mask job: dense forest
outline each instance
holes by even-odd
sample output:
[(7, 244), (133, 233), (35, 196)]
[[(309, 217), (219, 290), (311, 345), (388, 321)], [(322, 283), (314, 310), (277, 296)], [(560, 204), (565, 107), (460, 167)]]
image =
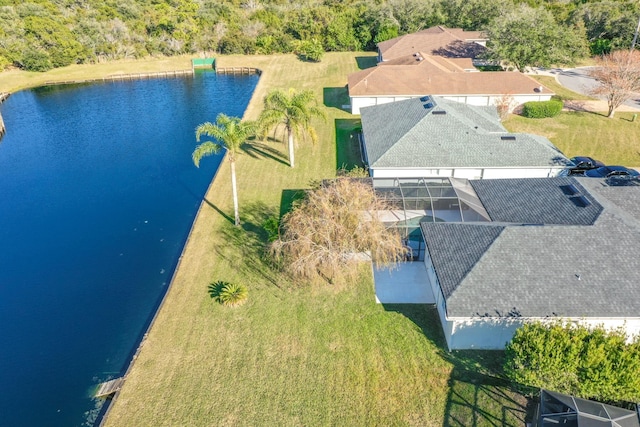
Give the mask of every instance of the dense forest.
[[(377, 42), (435, 25), (487, 31), (494, 40), (494, 55), (505, 57), (498, 48), (506, 43), (535, 51), (536, 43), (547, 53), (557, 48), (544, 48), (549, 39), (561, 34), (560, 53), (550, 58), (533, 58), (530, 62), (567, 62), (589, 52), (596, 54), (630, 46), (640, 13), (640, 2), (634, 0), (307, 0), (0, 0), (0, 70), (13, 66), (28, 70), (41, 71), (74, 63), (97, 62), (116, 59), (201, 52), (266, 54), (314, 49), (323, 51), (372, 50)], [(513, 34), (515, 29), (527, 28), (526, 24), (537, 28), (538, 34)]]

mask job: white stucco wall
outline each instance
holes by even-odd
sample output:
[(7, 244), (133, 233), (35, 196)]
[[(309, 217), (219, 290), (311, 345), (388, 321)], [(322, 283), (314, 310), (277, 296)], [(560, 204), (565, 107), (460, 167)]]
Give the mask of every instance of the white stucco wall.
[[(551, 321), (555, 319), (543, 318), (483, 318), (479, 317), (469, 318), (449, 318), (445, 317), (445, 323), (449, 324), (443, 329), (450, 350), (476, 349), (495, 350), (502, 350), (513, 336), (517, 328), (521, 326), (526, 322), (539, 321)], [(586, 318), (578, 319), (565, 318), (561, 320), (582, 324), (589, 327), (602, 326), (606, 329), (624, 328), (629, 338), (640, 334), (640, 318)]]
[[(420, 97), (425, 95), (388, 96), (354, 97), (350, 97), (351, 109), (351, 114), (360, 114), (360, 108), (364, 107)], [(476, 106), (482, 106), (495, 105), (502, 100), (503, 94), (498, 94), (494, 95), (438, 95), (446, 99)], [(551, 94), (532, 93), (531, 95), (520, 95), (512, 96), (511, 110), (526, 102), (533, 101), (547, 101), (551, 99)]]
[(372, 177), (385, 178), (415, 178), (438, 177), (448, 177), (452, 176), (456, 177), (472, 179), (477, 179), (518, 178), (543, 178), (557, 176), (565, 167), (549, 168), (515, 168), (460, 168), (452, 169), (448, 168), (434, 169), (424, 169), (418, 168), (412, 169), (406, 168), (402, 169), (370, 168), (370, 174)]

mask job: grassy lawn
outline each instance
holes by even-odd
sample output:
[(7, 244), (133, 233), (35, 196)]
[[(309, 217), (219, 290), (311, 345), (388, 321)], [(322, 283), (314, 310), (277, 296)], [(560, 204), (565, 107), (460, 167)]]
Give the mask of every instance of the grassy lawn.
[[(205, 198), (172, 286), (105, 425), (114, 426), (309, 425), (523, 426), (526, 399), (510, 390), (506, 382), (498, 378), (501, 353), (445, 351), (438, 318), (432, 306), (376, 305), (370, 269), (364, 267), (361, 281), (320, 287), (291, 282), (271, 269), (265, 262), (263, 220), (281, 211), (281, 203), (313, 180), (335, 176), (338, 167), (358, 164), (360, 154), (353, 136), (359, 122), (338, 107), (345, 103), (346, 74), (357, 70), (370, 54), (330, 53), (318, 64), (299, 62), (294, 56), (248, 57), (222, 57), (218, 65), (260, 67), (264, 72), (246, 116), (253, 118), (260, 112), (262, 97), (270, 87), (312, 89), (327, 107), (327, 122), (318, 121), (319, 144), (298, 144), (296, 169), (286, 166), (286, 149), (281, 142), (266, 142), (240, 156), (237, 167), (242, 228), (234, 228), (229, 220), (232, 212), (229, 169), (225, 162)], [(208, 296), (208, 284), (218, 280), (242, 282), (249, 286), (249, 303), (234, 309), (220, 307)]]
[(514, 132), (528, 132), (546, 136), (566, 155), (570, 157), (580, 155), (590, 156), (612, 165), (640, 166), (640, 150), (637, 143), (640, 139), (640, 120), (632, 121), (633, 113), (617, 112), (612, 119), (607, 118), (605, 114), (586, 112), (563, 112), (555, 118), (541, 119), (530, 119), (515, 115), (511, 115), (504, 123), (506, 128)]

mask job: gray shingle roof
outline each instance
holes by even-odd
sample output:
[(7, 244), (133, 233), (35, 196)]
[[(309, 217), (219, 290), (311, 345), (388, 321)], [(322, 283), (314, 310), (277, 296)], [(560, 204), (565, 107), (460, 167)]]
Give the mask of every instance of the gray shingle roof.
[[(495, 180), (471, 180), (470, 183), (493, 221), (526, 224), (545, 224), (590, 225), (594, 223), (603, 209), (590, 193), (572, 177), (550, 179), (544, 178), (503, 179)], [(587, 206), (581, 206), (578, 197), (584, 196), (591, 204)], [(577, 192), (573, 191), (570, 186), (574, 187)]]
[[(598, 188), (588, 197), (601, 207), (601, 212), (593, 225), (582, 225), (585, 218), (576, 218), (577, 225), (542, 225), (538, 226), (504, 225), (452, 224), (432, 223), (421, 225), (446, 301), (447, 313), (449, 317), (500, 316), (545, 317), (554, 316), (578, 318), (587, 317), (607, 318), (640, 317), (640, 258), (635, 253), (640, 244), (640, 208), (630, 213), (621, 206), (620, 202), (640, 204), (640, 187), (604, 187), (601, 180), (593, 179), (580, 189), (586, 191), (586, 187)], [(542, 191), (532, 196), (543, 204), (548, 193)], [(566, 179), (547, 179), (552, 187), (564, 183)], [(510, 180), (497, 180), (496, 185), (510, 186)], [(488, 212), (492, 212), (491, 201), (482, 200)], [(534, 189), (542, 184), (530, 180)], [(568, 218), (562, 214), (559, 219), (564, 221)], [(516, 209), (514, 216), (523, 213)], [(573, 204), (568, 198), (565, 204)], [(554, 201), (556, 209), (560, 201)]]
[[(495, 107), (477, 107), (435, 97), (430, 97), (433, 108), (425, 108), (424, 102), (418, 98), (361, 108), (361, 117), (367, 157), (370, 168), (402, 168), (509, 167), (548, 167), (568, 164), (568, 159), (544, 137), (527, 134), (508, 134), (499, 121)], [(502, 136), (514, 136), (516, 140), (503, 140)], [(446, 114), (433, 114), (444, 110)]]

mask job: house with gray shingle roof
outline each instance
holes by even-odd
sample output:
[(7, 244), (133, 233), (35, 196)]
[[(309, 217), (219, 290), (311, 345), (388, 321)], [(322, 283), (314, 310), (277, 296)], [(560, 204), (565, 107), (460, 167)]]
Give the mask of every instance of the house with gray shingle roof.
[(469, 180), (489, 217), (491, 222), (465, 223), (422, 222), (420, 226), (427, 249), (424, 259), (429, 283), (436, 303), (449, 349), (502, 349), (519, 326), (528, 321), (562, 320), (609, 328), (624, 328), (629, 336), (640, 334), (640, 259), (634, 254), (640, 245), (640, 182), (628, 181), (622, 186), (598, 179), (565, 177), (546, 179)]
[(470, 179), (491, 178), (552, 177), (570, 165), (569, 161), (548, 139), (537, 135), (521, 133), (509, 133), (501, 124), (495, 107), (479, 107), (460, 103), (433, 96), (429, 96), (363, 108), (361, 112), (362, 130), (362, 151), (372, 177), (457, 177)]

